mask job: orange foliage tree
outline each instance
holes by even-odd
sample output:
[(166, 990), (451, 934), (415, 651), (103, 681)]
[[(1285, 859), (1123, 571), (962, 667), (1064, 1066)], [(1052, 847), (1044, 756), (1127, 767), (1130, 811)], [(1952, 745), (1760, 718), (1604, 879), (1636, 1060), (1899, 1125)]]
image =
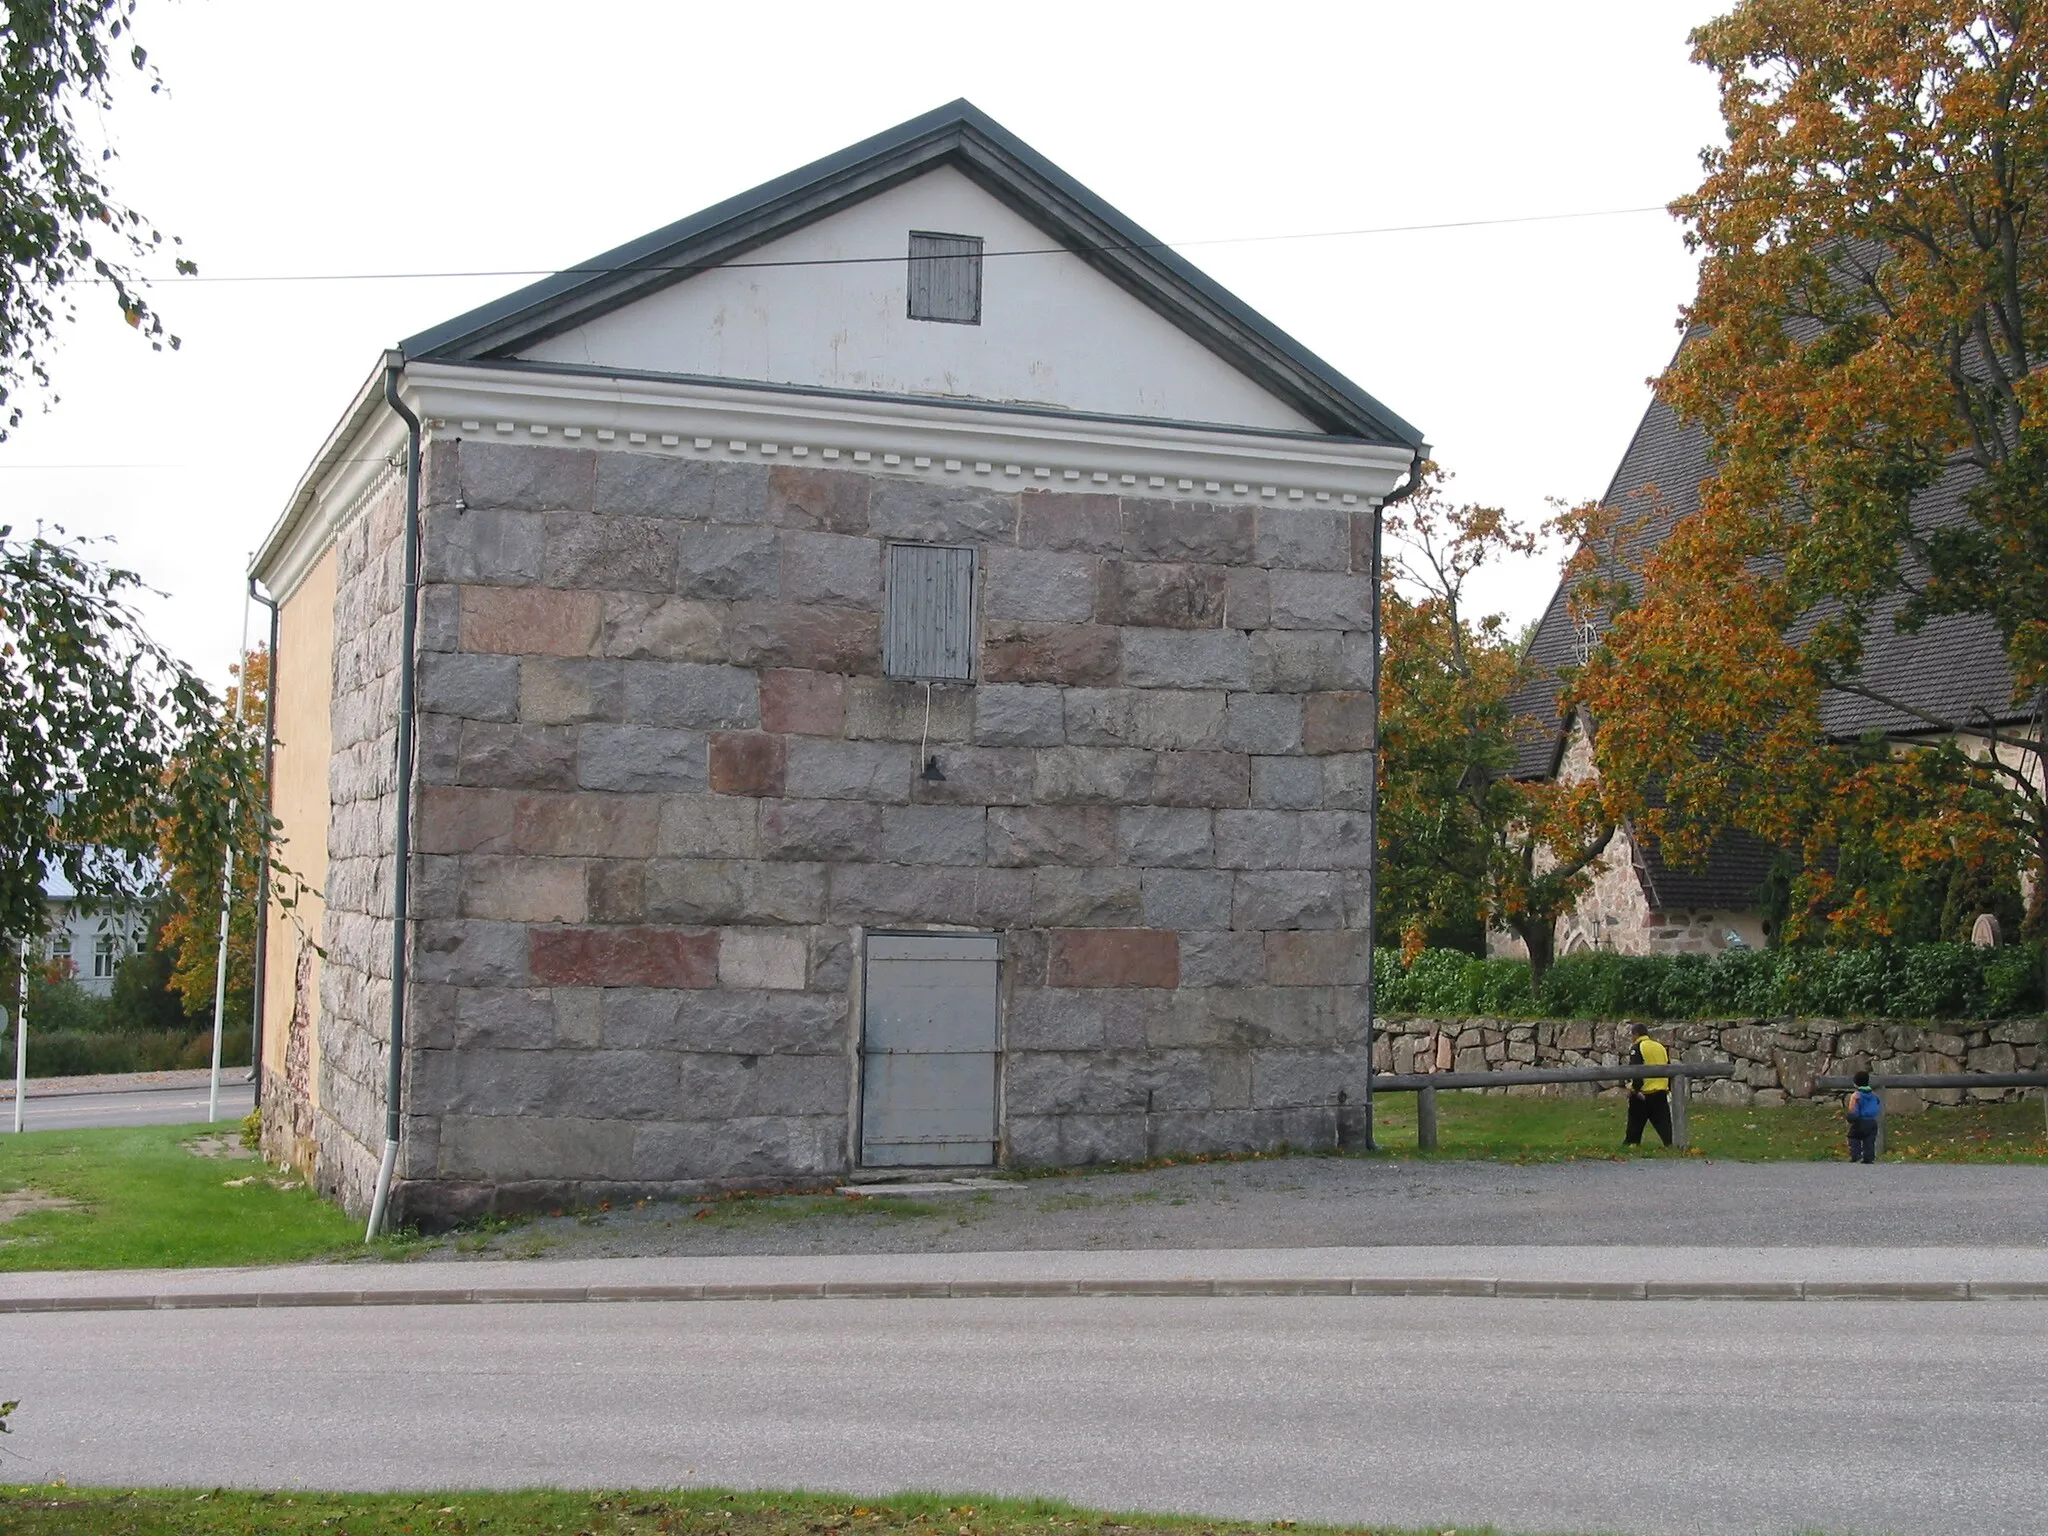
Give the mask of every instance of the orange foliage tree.
[(1538, 977), (1552, 958), (1556, 918), (1575, 901), (1612, 836), (1613, 824), (1591, 787), (1509, 779), (1517, 729), (1511, 702), (1521, 671), (1519, 648), (1502, 615), (1471, 613), (1466, 589), (1474, 573), (1491, 561), (1533, 553), (1537, 541), (1495, 508), (1454, 504), (1445, 493), (1446, 477), (1432, 466), (1421, 492), (1384, 514), (1387, 556), (1383, 573), (1381, 733), (1385, 777), (1378, 828), (1382, 923), (1410, 956), (1430, 939), (1477, 943), (1488, 926), (1513, 932), (1524, 940)]
[[(1790, 927), (1862, 942), (1897, 930), (1900, 897), (1869, 873), (1879, 865), (1907, 875), (1959, 866), (2048, 868), (2039, 703), (2048, 681), (2048, 295), (2048, 90), (2048, 18), (2033, 0), (1978, 5), (1948, 0), (1746, 0), (1692, 34), (1696, 59), (1717, 73), (1728, 142), (1705, 152), (1702, 186), (1674, 206), (1703, 262), (1686, 347), (1657, 384), (1661, 397), (1708, 433), (1717, 465), (1700, 507), (1627, 582), (1600, 564), (1629, 541), (1612, 508), (1581, 516), (1580, 605), (1609, 619), (1604, 645), (1572, 684), (1597, 723), (1605, 799), (1613, 814), (1641, 819), (1679, 858), (1700, 857), (1723, 826), (1740, 825), (1801, 856)], [(2035, 726), (2018, 730), (1985, 713), (1889, 696), (1862, 674), (1865, 640), (1877, 623), (1913, 630), (1940, 614), (1988, 615), (2004, 638), (2016, 693), (2012, 714), (2034, 712)], [(1820, 724), (1828, 694), (1859, 695), (1911, 720), (1920, 746), (1830, 742)], [(1960, 518), (1914, 520), (1913, 499), (1947, 475), (1965, 487)]]

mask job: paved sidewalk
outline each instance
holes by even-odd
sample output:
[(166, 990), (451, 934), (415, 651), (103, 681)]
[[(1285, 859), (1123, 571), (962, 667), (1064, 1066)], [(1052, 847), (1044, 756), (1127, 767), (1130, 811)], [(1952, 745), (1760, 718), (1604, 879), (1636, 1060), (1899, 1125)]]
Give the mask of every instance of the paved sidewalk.
[[(40, 1077), (27, 1078), (27, 1099), (31, 1102), (43, 1098), (85, 1094), (103, 1094), (206, 1087), (210, 1079), (210, 1067), (135, 1073)], [(248, 1084), (249, 1068), (242, 1066), (222, 1068), (222, 1086)], [(10, 1075), (0, 1081), (0, 1103), (11, 1103), (14, 1097), (14, 1080)]]
[(1645, 1248), (1591, 1247), (1385, 1248), (814, 1256), (459, 1263), (433, 1260), (176, 1271), (72, 1271), (0, 1275), (0, 1311), (205, 1309), (239, 1307), (649, 1301), (1035, 1297), (1053, 1295), (1440, 1295), (1603, 1300), (2048, 1299), (2048, 1249)]

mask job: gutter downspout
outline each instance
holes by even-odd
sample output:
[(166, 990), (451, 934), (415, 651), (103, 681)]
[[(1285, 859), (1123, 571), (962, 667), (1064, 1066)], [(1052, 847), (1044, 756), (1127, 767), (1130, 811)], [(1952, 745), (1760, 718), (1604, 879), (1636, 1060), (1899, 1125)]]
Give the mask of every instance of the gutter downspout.
[(248, 596), (268, 609), (268, 671), (264, 727), (263, 782), (257, 901), (252, 983), (253, 989), (251, 1058), (252, 1106), (260, 1111), (262, 1099), (262, 1056), (267, 974), (267, 921), (270, 902), (270, 879), (273, 785), (280, 608), (277, 602), (259, 592), (255, 576), (248, 577)]
[(1367, 1063), (1364, 1100), (1364, 1150), (1377, 1151), (1372, 1081), (1377, 1015), (1375, 962), (1378, 932), (1378, 903), (1380, 876), (1378, 865), (1380, 783), (1382, 766), (1381, 737), (1381, 700), (1383, 529), (1383, 509), (1412, 495), (1422, 483), (1427, 456), (1427, 445), (1417, 448), (1405, 484), (1396, 488), (1374, 506), (1370, 562), (1372, 639), (1371, 682), (1373, 729), (1370, 751), (1371, 771), (1367, 795), (1367, 809), (1372, 840), (1372, 860), (1369, 877), (1364, 973)]
[(384, 399), (407, 426), (406, 497), (403, 531), (403, 598), (396, 754), (397, 761), (391, 983), (387, 1073), (386, 1138), (364, 1241), (373, 1241), (383, 1224), (399, 1147), (408, 948), (410, 836), (410, 815), (414, 749), (413, 728), (418, 601), (421, 461), (421, 421), (400, 399), (397, 386), (405, 363), (403, 352), (394, 348), (385, 353)]

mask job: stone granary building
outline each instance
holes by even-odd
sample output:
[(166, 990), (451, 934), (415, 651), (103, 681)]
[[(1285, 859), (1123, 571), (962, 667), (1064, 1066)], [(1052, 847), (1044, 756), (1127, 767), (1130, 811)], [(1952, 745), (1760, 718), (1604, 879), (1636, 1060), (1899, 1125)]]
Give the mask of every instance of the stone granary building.
[[(822, 1179), (865, 1167), (1067, 1163), (1168, 1151), (1330, 1143), (1352, 1132), (1367, 1070), (1364, 930), (1371, 855), (1371, 520), (1425, 451), (1416, 431), (966, 103), (956, 103), (405, 342), (363, 386), (256, 559), (255, 574), (281, 602), (276, 800), (290, 866), (320, 892), (268, 921), (263, 1134), (352, 1208), (367, 1205), (389, 1141), (397, 1213), (430, 1223), (484, 1210)], [(408, 528), (417, 520), (417, 600), (409, 654), (404, 621)], [(399, 742), (409, 673), (414, 741)], [(407, 414), (419, 421), (414, 502)]]

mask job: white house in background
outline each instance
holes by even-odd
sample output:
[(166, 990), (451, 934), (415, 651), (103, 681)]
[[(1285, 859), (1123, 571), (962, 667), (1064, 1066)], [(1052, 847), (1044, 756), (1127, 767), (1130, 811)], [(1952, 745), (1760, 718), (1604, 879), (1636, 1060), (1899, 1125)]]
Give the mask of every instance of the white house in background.
[(45, 957), (52, 962), (67, 962), (74, 980), (85, 991), (101, 998), (111, 993), (115, 973), (121, 961), (139, 950), (147, 938), (149, 925), (145, 910), (134, 904), (83, 906), (78, 894), (61, 870), (47, 867), (42, 887), (51, 915), (45, 935)]

